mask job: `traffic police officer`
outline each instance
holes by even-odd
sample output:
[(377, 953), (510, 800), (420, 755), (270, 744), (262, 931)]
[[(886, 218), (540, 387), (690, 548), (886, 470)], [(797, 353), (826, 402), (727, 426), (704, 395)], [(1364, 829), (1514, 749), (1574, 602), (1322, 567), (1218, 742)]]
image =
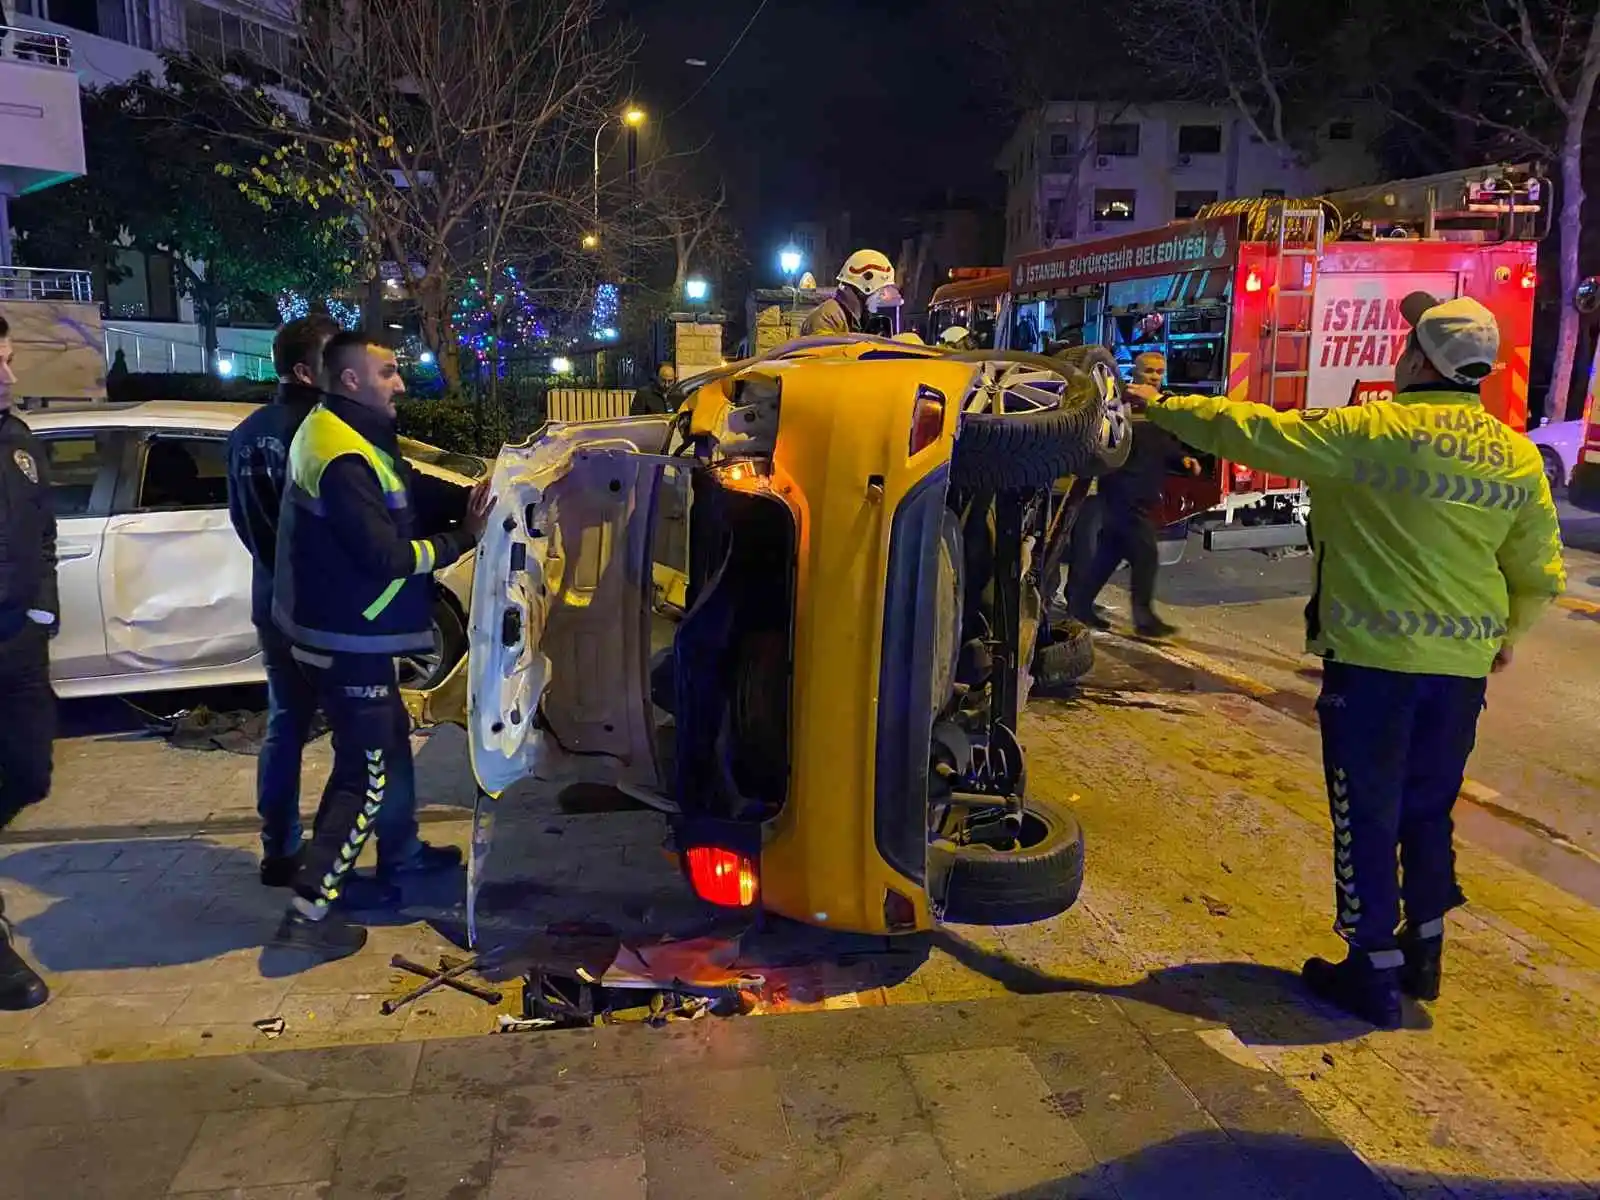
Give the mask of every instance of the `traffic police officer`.
[(473, 549), (490, 506), (486, 483), (474, 491), (462, 527), (431, 537), (417, 537), (408, 465), (398, 452), (395, 399), (404, 389), (395, 355), (358, 332), (333, 336), (323, 352), (327, 397), (303, 420), (290, 445), (288, 479), (279, 525), (272, 616), (310, 677), (333, 734), (334, 765), (293, 885), (296, 894), (277, 933), (278, 944), (308, 949), (330, 958), (356, 953), (366, 941), (365, 930), (328, 916), (382, 808), (393, 764), (408, 749), (409, 721), (397, 689), (395, 655), (432, 647), (430, 575)]
[[(28, 806), (44, 800), (50, 791), (56, 702), (49, 680), (48, 640), (59, 630), (56, 577), (56, 525), (42, 447), (25, 422), (12, 411), (14, 349), (7, 322), (0, 316), (0, 830)], [(21, 1011), (45, 1003), (49, 993), (45, 982), (16, 950), (0, 898), (0, 1011)]]
[(1264, 405), (1203, 396), (1163, 396), (1147, 386), (1129, 389), (1154, 422), (1190, 445), (1265, 471), (1307, 480), (1312, 498), (1316, 587), (1307, 609), (1308, 649), (1325, 660), (1318, 708), (1334, 833), (1337, 930), (1350, 945), (1342, 963), (1310, 958), (1302, 975), (1313, 992), (1380, 1027), (1393, 1028), (1401, 1022), (1401, 992), (1432, 1000), (1439, 992), (1445, 913), (1465, 901), (1455, 879), (1451, 813), (1474, 742), (1489, 673), (1509, 664), (1515, 644), (1565, 585), (1557, 517), (1538, 451), (1528, 440), (1484, 411), (1478, 389), (1496, 364), (1500, 334), (1493, 314), (1471, 297), (1439, 302), (1418, 291), (1401, 302), (1412, 329), (1396, 367), (1394, 400), (1350, 408), (1280, 413)]

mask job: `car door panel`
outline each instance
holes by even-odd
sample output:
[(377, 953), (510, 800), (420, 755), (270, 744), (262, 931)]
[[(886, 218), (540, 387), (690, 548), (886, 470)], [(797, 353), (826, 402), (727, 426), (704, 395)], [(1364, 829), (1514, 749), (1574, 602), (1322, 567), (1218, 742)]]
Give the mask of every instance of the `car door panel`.
[(57, 519), (57, 579), (59, 602), (59, 633), (50, 646), (52, 679), (63, 680), (94, 677), (106, 673), (107, 661), (104, 619), (98, 580), (106, 526), (122, 438), (118, 431), (52, 430), (40, 435)]
[(119, 674), (213, 668), (243, 663), (259, 653), (258, 639), (250, 618), (251, 562), (232, 527), (226, 506), (225, 440), (214, 433), (163, 432), (140, 439), (132, 463), (136, 487), (121, 489), (124, 508), (109, 519), (100, 564), (99, 585), (110, 670)]

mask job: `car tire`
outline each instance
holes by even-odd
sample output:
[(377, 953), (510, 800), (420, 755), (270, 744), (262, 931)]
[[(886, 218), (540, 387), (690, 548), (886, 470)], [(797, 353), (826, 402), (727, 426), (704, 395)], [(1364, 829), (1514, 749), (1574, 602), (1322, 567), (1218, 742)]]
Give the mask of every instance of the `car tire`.
[(1133, 432), (1131, 413), (1123, 397), (1123, 384), (1115, 355), (1103, 346), (1096, 344), (1065, 348), (1054, 356), (1089, 376), (1103, 393), (1102, 426), (1094, 460), (1089, 467), (1077, 474), (1097, 476), (1119, 469), (1125, 465), (1131, 452)]
[(1067, 689), (1092, 670), (1095, 655), (1092, 631), (1083, 623), (1070, 619), (1051, 627), (1051, 642), (1037, 651), (1032, 672), (1036, 689), (1046, 694)]
[(1539, 451), (1543, 464), (1545, 475), (1553, 493), (1558, 493), (1566, 484), (1565, 470), (1559, 455), (1553, 450), (1546, 446), (1538, 446)]
[(425, 655), (402, 656), (398, 659), (400, 686), (409, 690), (427, 691), (440, 685), (451, 673), (467, 651), (467, 633), (464, 620), (454, 604), (441, 593), (436, 593), (433, 599), (431, 621), (434, 638), (434, 650)]
[(952, 456), (951, 485), (957, 490), (978, 493), (1046, 488), (1063, 476), (1083, 474), (1098, 465), (1103, 402), (1088, 375), (1053, 362), (1052, 367), (1066, 376), (1068, 383), (1057, 408), (1021, 413), (970, 412), (963, 416)]
[(1024, 815), (1024, 846), (1003, 851), (980, 845), (959, 845), (939, 838), (929, 846), (930, 889), (935, 896), (942, 896), (941, 920), (960, 924), (1005, 925), (1030, 923), (1053, 917), (1070, 908), (1081, 891), (1084, 872), (1084, 835), (1074, 815), (1046, 803), (1028, 800)]

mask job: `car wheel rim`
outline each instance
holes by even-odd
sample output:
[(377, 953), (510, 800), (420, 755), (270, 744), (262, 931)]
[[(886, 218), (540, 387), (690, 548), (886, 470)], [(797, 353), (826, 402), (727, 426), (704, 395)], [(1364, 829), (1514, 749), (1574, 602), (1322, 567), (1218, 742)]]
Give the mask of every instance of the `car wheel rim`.
[(1101, 435), (1103, 451), (1109, 454), (1119, 448), (1131, 435), (1130, 421), (1126, 407), (1120, 396), (1115, 375), (1110, 367), (1103, 363), (1095, 362), (1090, 369), (1091, 376), (1102, 397), (1103, 414)]
[(443, 661), (443, 637), (436, 625), (432, 630), (432, 646), (430, 650), (413, 652), (399, 657), (397, 663), (399, 683), (401, 687), (410, 688), (420, 687), (435, 676)]

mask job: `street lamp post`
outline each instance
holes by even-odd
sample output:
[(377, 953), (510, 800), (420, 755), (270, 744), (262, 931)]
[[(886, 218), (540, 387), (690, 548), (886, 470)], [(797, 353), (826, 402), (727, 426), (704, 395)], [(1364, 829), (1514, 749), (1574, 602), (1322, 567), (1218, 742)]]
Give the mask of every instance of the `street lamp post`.
[(791, 311), (796, 311), (798, 306), (798, 286), (796, 278), (803, 264), (803, 258), (799, 250), (790, 246), (781, 250), (779, 256), (779, 264), (782, 271), (791, 288), (793, 296)]
[[(602, 133), (615, 120), (620, 120), (636, 135), (636, 129), (646, 121), (646, 113), (636, 106), (630, 106), (618, 117), (607, 117), (597, 129), (593, 142), (593, 194), (592, 215), (595, 222), (596, 238), (598, 234), (598, 205), (600, 181), (600, 155), (599, 144)], [(630, 160), (630, 173), (634, 165)]]

